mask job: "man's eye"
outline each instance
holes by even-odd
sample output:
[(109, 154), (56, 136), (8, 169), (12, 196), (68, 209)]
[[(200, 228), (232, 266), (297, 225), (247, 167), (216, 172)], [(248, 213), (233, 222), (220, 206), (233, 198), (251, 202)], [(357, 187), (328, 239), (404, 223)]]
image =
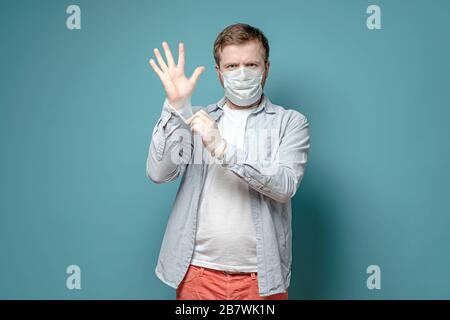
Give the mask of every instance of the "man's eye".
[(229, 65), (225, 67), (227, 68), (225, 69), (229, 70), (233, 70), (237, 68), (237, 65)]

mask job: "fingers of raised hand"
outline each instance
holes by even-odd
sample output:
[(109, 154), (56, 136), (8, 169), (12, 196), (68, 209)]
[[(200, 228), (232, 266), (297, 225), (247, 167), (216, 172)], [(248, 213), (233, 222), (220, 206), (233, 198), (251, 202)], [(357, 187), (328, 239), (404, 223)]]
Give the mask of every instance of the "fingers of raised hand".
[(203, 66), (199, 67), (197, 67), (194, 71), (193, 75), (191, 76), (189, 80), (194, 84), (196, 84), (200, 75), (202, 74), (205, 69), (205, 67)]
[(154, 53), (156, 57), (159, 64), (159, 67), (163, 70), (161, 71), (167, 72), (168, 70), (168, 68), (162, 57), (160, 52), (159, 49), (155, 48), (154, 49)]
[(185, 59), (185, 54), (184, 43), (180, 42), (179, 44), (179, 48), (178, 61), (177, 66), (179, 70), (184, 71)]
[(166, 57), (166, 59), (168, 63), (169, 68), (174, 68), (175, 66), (174, 58), (173, 57), (171, 51), (167, 42), (165, 41), (164, 40), (162, 44)]
[(161, 69), (157, 66), (156, 62), (152, 59), (150, 59), (149, 62), (150, 65), (156, 74), (161, 78), (163, 75), (163, 73)]
[[(158, 63), (157, 65), (154, 59), (151, 58), (149, 62), (155, 72), (161, 77), (161, 75), (175, 69), (183, 74), (184, 74), (185, 58), (185, 52), (184, 45), (181, 41), (179, 44), (179, 48), (178, 61), (176, 66), (173, 56), (168, 43), (164, 40), (162, 43), (163, 49), (166, 57), (166, 61), (162, 56), (160, 51), (157, 47), (153, 49), (154, 54)], [(200, 67), (200, 70), (196, 70), (191, 78), (193, 78), (194, 83), (196, 82), (199, 76), (203, 71)]]

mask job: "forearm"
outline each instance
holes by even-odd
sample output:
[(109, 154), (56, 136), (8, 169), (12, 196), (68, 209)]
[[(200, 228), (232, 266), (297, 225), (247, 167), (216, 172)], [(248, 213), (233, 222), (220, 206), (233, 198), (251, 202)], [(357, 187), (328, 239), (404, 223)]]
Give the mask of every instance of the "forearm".
[(192, 136), (189, 130), (182, 120), (170, 107), (166, 98), (164, 103), (161, 115), (153, 131), (148, 153), (146, 164), (146, 172), (148, 177), (153, 181), (157, 183), (167, 182), (175, 179), (184, 172), (185, 168), (191, 157), (193, 146)]
[(264, 163), (258, 159), (253, 160), (246, 151), (233, 145), (228, 145), (223, 156), (222, 165), (232, 171), (248, 184), (252, 188), (261, 193), (279, 202), (287, 202), (294, 196), (303, 178), (310, 146), (309, 141), (309, 125), (306, 118), (292, 126), (292, 129), (281, 143), (275, 154), (269, 163)]

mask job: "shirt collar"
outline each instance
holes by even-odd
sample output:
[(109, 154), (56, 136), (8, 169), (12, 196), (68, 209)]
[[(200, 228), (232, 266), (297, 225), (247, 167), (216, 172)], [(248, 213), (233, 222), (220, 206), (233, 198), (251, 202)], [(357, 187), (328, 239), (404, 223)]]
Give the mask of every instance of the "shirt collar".
[[(207, 108), (208, 113), (216, 120), (223, 112), (223, 107), (226, 102), (226, 97), (224, 96), (216, 103), (211, 105)], [(264, 94), (263, 93), (261, 101), (257, 108), (250, 113), (257, 113), (261, 111), (263, 108), (266, 113), (275, 113), (275, 112), (272, 107), (272, 104), (268, 97)], [(220, 109), (220, 111), (217, 110)]]

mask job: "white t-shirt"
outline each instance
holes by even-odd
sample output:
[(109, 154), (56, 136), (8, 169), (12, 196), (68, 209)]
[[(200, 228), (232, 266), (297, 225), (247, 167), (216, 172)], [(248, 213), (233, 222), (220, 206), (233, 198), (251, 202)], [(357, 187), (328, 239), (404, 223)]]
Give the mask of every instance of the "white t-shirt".
[[(248, 185), (229, 169), (223, 168), (220, 164), (210, 163), (199, 205), (195, 246), (191, 264), (208, 268), (236, 272), (257, 272), (256, 247), (256, 235), (252, 215)], [(224, 112), (219, 121), (218, 125), (221, 135), (227, 142), (243, 148), (244, 144), (245, 129), (247, 117), (255, 108), (245, 109), (230, 109), (226, 103), (223, 107)]]

